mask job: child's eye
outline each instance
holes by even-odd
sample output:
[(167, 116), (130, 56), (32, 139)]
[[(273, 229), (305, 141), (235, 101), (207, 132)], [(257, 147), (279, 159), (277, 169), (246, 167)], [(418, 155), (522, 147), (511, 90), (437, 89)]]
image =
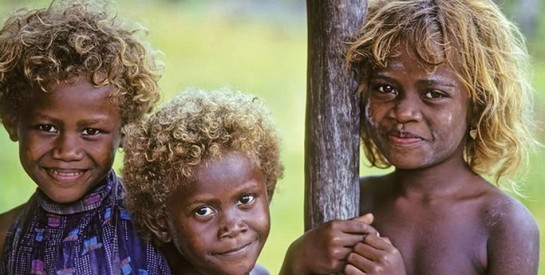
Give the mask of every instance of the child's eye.
[(428, 92), (427, 92), (424, 94), (424, 98), (429, 99), (437, 99), (446, 97), (446, 95), (442, 92), (438, 90), (432, 90)]
[(239, 200), (237, 204), (240, 205), (244, 205), (253, 203), (255, 200), (255, 196), (250, 194), (245, 194), (247, 195), (243, 195)]
[(210, 207), (208, 206), (204, 206), (197, 209), (196, 208), (195, 214), (199, 217), (206, 217), (214, 214), (214, 210)]
[(37, 126), (37, 128), (41, 131), (49, 133), (57, 133), (58, 131), (53, 125), (47, 124), (42, 124)]
[(383, 85), (379, 85), (378, 87), (378, 91), (381, 93), (394, 93), (396, 92), (393, 86), (385, 84)]
[(376, 81), (371, 81), (370, 84), (369, 89), (370, 97), (371, 97), (378, 100), (389, 100), (393, 99), (397, 96), (399, 92), (396, 90), (395, 86), (388, 84), (383, 81), (378, 80)]
[(82, 135), (93, 136), (100, 134), (101, 132), (100, 130), (92, 128), (87, 128), (85, 129), (84, 129), (82, 133), (84, 134)]

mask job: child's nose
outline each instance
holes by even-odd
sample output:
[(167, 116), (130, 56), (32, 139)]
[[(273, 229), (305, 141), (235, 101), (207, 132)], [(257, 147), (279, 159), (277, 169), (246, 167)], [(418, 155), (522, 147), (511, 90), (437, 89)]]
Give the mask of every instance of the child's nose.
[(81, 159), (82, 153), (80, 146), (79, 136), (74, 135), (70, 134), (60, 134), (56, 140), (55, 145), (52, 152), (53, 158), (65, 161), (73, 161)]
[(218, 233), (218, 238), (222, 239), (223, 238), (233, 238), (240, 234), (248, 230), (246, 223), (244, 221), (244, 214), (239, 211), (235, 210), (230, 210), (228, 211), (224, 211), (221, 215)]
[(413, 121), (417, 121), (422, 118), (421, 107), (422, 102), (419, 97), (415, 96), (404, 96), (406, 97), (399, 98), (397, 102), (393, 111), (393, 115), (396, 120), (400, 123), (407, 123)]

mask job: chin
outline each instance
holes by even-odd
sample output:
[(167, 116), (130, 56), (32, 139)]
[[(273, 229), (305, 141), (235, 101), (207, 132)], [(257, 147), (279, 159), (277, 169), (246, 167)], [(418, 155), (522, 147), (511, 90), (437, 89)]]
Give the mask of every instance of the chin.
[(253, 269), (253, 265), (251, 268), (245, 268), (247, 267), (241, 268), (239, 268), (225, 269), (225, 267), (220, 271), (221, 273), (212, 272), (211, 274), (216, 274), (235, 275), (243, 275), (251, 273), (249, 272)]
[(224, 264), (220, 266), (214, 266), (214, 268), (207, 271), (202, 274), (208, 274), (213, 275), (211, 274), (226, 275), (240, 275), (249, 274), (255, 265), (255, 262), (247, 262), (249, 263), (229, 264)]
[(54, 192), (56, 193), (52, 194), (48, 192), (44, 192), (45, 195), (51, 200), (57, 203), (64, 204), (69, 204), (77, 201), (83, 197), (84, 193), (80, 194), (57, 194), (60, 192)]

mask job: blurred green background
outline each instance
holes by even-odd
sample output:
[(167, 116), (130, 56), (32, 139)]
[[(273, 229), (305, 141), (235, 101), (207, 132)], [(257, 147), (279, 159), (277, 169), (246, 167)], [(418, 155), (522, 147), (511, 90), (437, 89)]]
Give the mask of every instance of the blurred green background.
[[(277, 191), (271, 204), (272, 218), (272, 231), (259, 260), (273, 275), (278, 273), (285, 252), (290, 243), (303, 233), (303, 201), (304, 179), (303, 173), (305, 97), (306, 91), (306, 13), (304, 0), (231, 0), (227, 1), (211, 0), (168, 0), (158, 1), (136, 0), (118, 0), (113, 4), (121, 17), (143, 24), (149, 31), (149, 40), (154, 47), (162, 51), (165, 69), (160, 85), (164, 92), (163, 101), (168, 100), (177, 92), (187, 87), (195, 87), (211, 89), (227, 86), (260, 96), (270, 106), (282, 140), (282, 158), (286, 167), (285, 176), (277, 185)], [(0, 201), (0, 214), (26, 201), (36, 187), (22, 170), (18, 160), (17, 144), (10, 141), (5, 131), (0, 130)], [(541, 151), (532, 156), (530, 170), (523, 189), (524, 198), (518, 197), (534, 214), (539, 224), (542, 236), (545, 228), (545, 181), (545, 154)], [(538, 16), (537, 27), (528, 34), (534, 69), (537, 98), (536, 114), (541, 127), (545, 118), (545, 26), (545, 21)], [(50, 1), (38, 0), (0, 0), (0, 16), (3, 21), (8, 13), (22, 7), (45, 7)], [(541, 237), (540, 275), (545, 275), (545, 236)], [(502, 2), (507, 13), (514, 17), (518, 15), (515, 0)], [(120, 167), (122, 153), (116, 159), (116, 170)], [(381, 172), (362, 168), (362, 174)]]

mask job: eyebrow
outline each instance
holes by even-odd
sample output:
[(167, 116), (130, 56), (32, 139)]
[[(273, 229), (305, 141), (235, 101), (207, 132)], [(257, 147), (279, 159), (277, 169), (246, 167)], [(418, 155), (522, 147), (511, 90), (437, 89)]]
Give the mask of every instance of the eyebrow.
[(451, 83), (447, 81), (442, 81), (440, 78), (439, 80), (433, 79), (426, 79), (419, 81), (429, 85), (435, 85), (452, 89), (454, 89), (457, 87)]
[(103, 116), (105, 117), (101, 117), (89, 119), (85, 119), (78, 122), (78, 124), (84, 124), (86, 125), (91, 124), (95, 124), (104, 122), (108, 122), (110, 121), (110, 117), (108, 116)]
[[(106, 120), (108, 120), (112, 117), (108, 115), (98, 114), (97, 115), (93, 115), (91, 118), (82, 120), (82, 121), (90, 123), (98, 122)], [(31, 115), (37, 117), (41, 119), (58, 120), (62, 120), (62, 119), (46, 114), (49, 112), (36, 111), (32, 111)]]
[[(424, 79), (418, 80), (419, 83), (423, 83), (429, 85), (438, 85), (440, 86), (454, 89), (457, 86), (453, 84), (452, 85), (451, 81), (445, 81), (443, 76), (435, 74), (431, 77)], [(373, 73), (369, 79), (377, 78), (382, 79), (389, 80), (387, 81), (397, 82), (397, 80), (396, 79), (392, 77), (384, 71), (378, 71), (374, 73)]]

